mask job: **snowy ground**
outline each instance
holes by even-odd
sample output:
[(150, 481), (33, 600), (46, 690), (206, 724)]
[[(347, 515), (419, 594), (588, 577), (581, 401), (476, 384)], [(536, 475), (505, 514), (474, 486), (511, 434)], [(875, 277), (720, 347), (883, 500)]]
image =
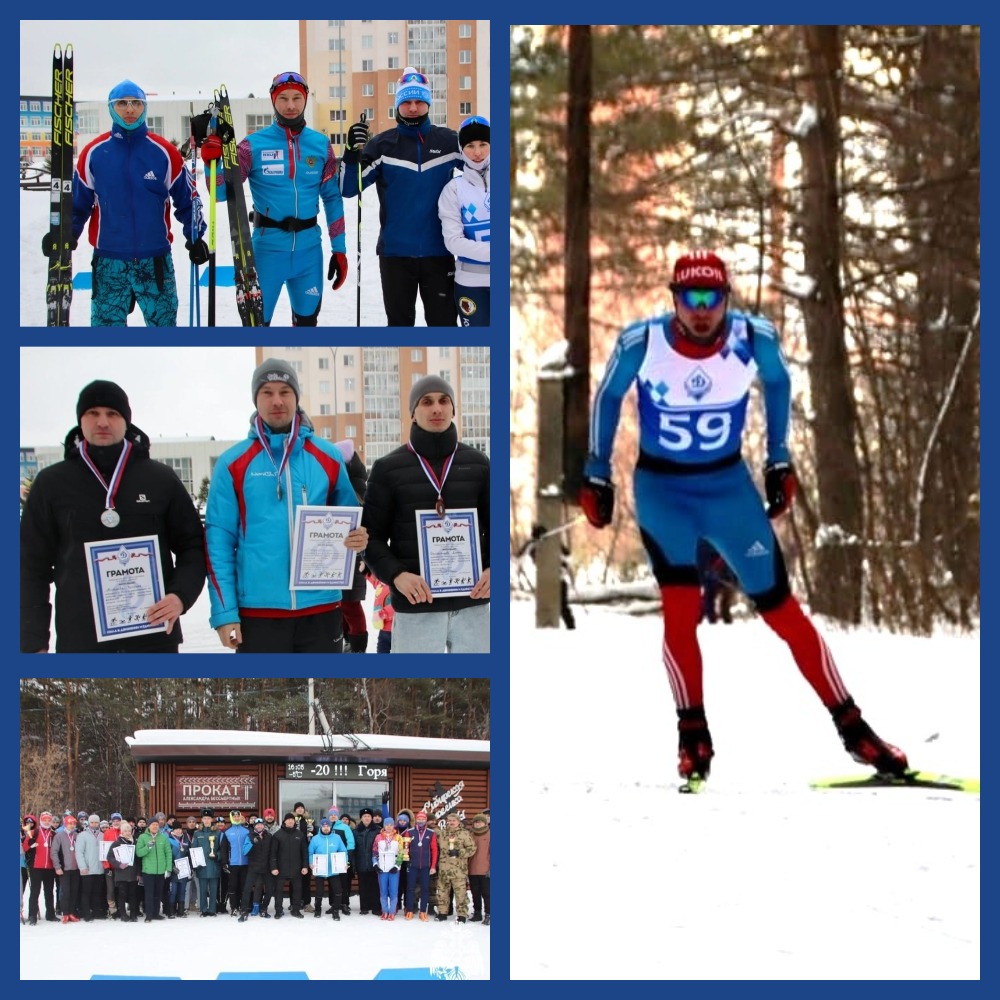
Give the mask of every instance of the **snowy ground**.
[[(534, 629), (534, 604), (520, 599), (511, 604), (511, 636), (531, 656), (511, 656), (511, 811), (545, 833), (531, 840), (532, 864), (512, 867), (509, 971), (513, 979), (923, 980), (980, 978), (980, 796), (908, 789), (814, 791), (809, 779), (864, 771), (844, 753), (827, 714), (797, 671), (783, 646), (759, 620), (699, 627), (706, 666), (706, 705), (716, 751), (709, 788), (699, 797), (677, 794), (675, 710), (659, 653), (662, 640), (660, 616), (633, 616), (621, 608), (576, 606), (577, 631)], [(849, 689), (878, 733), (904, 748), (914, 766), (966, 776), (979, 776), (979, 634), (921, 639), (863, 631), (839, 631), (822, 626)]]
[[(48, 259), (41, 253), (41, 240), (49, 225), (49, 192), (20, 190), (20, 325), (30, 327), (46, 326), (45, 291)], [(377, 257), (375, 248), (379, 230), (379, 201), (374, 189), (368, 189), (362, 199), (361, 325), (367, 327), (386, 327)], [(349, 271), (346, 283), (335, 293), (326, 281), (319, 321), (320, 326), (357, 327), (357, 251), (358, 239), (357, 198), (344, 201), (347, 253)], [(179, 326), (190, 326), (190, 264), (181, 227), (171, 213), (174, 238), (172, 248), (179, 303), (177, 322)], [(217, 326), (240, 326), (233, 285), (216, 290)], [(217, 216), (217, 268), (232, 267), (233, 259), (229, 237), (227, 207), (220, 204)], [(70, 313), (72, 326), (90, 326), (90, 290), (75, 288)], [(85, 232), (73, 257), (74, 276), (90, 271), (92, 254)], [(283, 291), (275, 310), (272, 326), (291, 326), (291, 313), (287, 293)], [(208, 290), (201, 288), (201, 326), (207, 326)], [(137, 307), (129, 317), (129, 326), (145, 326)], [(423, 310), (418, 296), (416, 324), (423, 325)], [(324, 269), (329, 260), (328, 242), (324, 238)], [(201, 279), (208, 281), (206, 264), (200, 268)], [(325, 228), (325, 216), (320, 206), (319, 219)], [(204, 184), (199, 180), (199, 191), (204, 196)], [(249, 204), (249, 185), (244, 185)]]
[(112, 920), (64, 925), (40, 920), (36, 926), (20, 926), (20, 980), (84, 980), (94, 976), (132, 978), (179, 978), (183, 980), (216, 980), (221, 973), (238, 973), (240, 978), (292, 978), (274, 973), (305, 973), (309, 980), (372, 980), (383, 969), (427, 970), (459, 970), (466, 979), (488, 979), (490, 974), (490, 928), (479, 923), (459, 925), (453, 916), (448, 922), (395, 919), (392, 923), (358, 913), (358, 897), (352, 897), (352, 914), (335, 923), (328, 915), (316, 920), (310, 912), (300, 921), (286, 916), (279, 922), (254, 918), (242, 923), (226, 914), (204, 921), (196, 911), (182, 920), (120, 924)]

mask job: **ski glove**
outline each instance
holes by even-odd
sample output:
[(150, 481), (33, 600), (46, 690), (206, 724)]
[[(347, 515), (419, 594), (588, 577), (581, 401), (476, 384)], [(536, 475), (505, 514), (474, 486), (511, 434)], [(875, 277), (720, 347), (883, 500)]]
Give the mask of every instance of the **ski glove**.
[[(51, 256), (55, 248), (51, 232), (45, 232), (41, 243), (43, 255), (47, 257)], [(70, 245), (71, 252), (77, 249), (78, 242), (76, 238), (71, 238)]]
[(578, 501), (589, 523), (596, 528), (602, 528), (611, 522), (614, 508), (614, 485), (606, 480), (595, 477), (587, 476), (579, 492)]
[(350, 126), (347, 137), (347, 148), (350, 150), (359, 150), (368, 142), (370, 135), (367, 123), (362, 120)]
[(347, 277), (348, 267), (347, 256), (343, 253), (337, 252), (333, 252), (329, 264), (327, 277), (332, 283), (332, 288), (335, 292), (343, 285)]
[(769, 462), (765, 468), (765, 490), (767, 502), (766, 509), (767, 516), (772, 519), (786, 512), (791, 506), (798, 488), (798, 481), (793, 465), (789, 462)]
[(188, 239), (185, 244), (189, 254), (189, 258), (192, 264), (197, 265), (201, 265), (207, 263), (209, 259), (209, 249), (206, 243), (203, 239), (199, 239), (193, 243)]
[(214, 160), (221, 159), (223, 154), (223, 142), (219, 135), (210, 135), (205, 140), (201, 148), (201, 155), (204, 162), (208, 163)]
[(389, 798), (389, 793), (390, 792), (386, 791), (382, 793), (381, 800), (383, 804), (388, 804)]

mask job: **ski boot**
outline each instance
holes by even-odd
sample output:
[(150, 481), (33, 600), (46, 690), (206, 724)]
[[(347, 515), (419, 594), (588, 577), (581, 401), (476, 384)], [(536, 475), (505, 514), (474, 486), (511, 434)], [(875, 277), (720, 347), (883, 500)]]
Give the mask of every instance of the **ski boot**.
[(681, 791), (696, 791), (708, 778), (714, 753), (711, 736), (707, 726), (704, 708), (700, 707), (678, 709), (678, 731), (679, 735), (678, 756), (678, 772), (684, 782), (681, 786)]
[(898, 776), (903, 775), (909, 768), (907, 757), (903, 751), (881, 739), (862, 718), (861, 712), (851, 697), (831, 711), (836, 728), (846, 750), (857, 762), (874, 767), (877, 773)]

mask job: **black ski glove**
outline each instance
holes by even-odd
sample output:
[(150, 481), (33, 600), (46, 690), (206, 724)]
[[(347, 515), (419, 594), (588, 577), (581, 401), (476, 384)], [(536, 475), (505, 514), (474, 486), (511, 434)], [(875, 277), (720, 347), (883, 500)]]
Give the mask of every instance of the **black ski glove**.
[(370, 135), (369, 129), (367, 123), (362, 120), (350, 126), (347, 137), (347, 149), (351, 151), (360, 151), (363, 146), (368, 142)]
[(346, 255), (340, 252), (333, 252), (329, 264), (327, 277), (332, 283), (332, 288), (335, 292), (343, 285), (347, 277), (348, 269), (348, 261)]
[[(47, 232), (43, 235), (42, 242), (42, 251), (44, 256), (49, 257), (52, 255), (54, 248), (54, 243), (51, 231)], [(70, 250), (74, 252), (77, 248), (78, 242), (75, 237), (70, 240)]]
[(388, 804), (389, 798), (389, 793), (390, 792), (386, 791), (382, 793), (381, 800), (383, 804)]
[(192, 264), (198, 265), (207, 264), (210, 254), (207, 244), (203, 239), (199, 239), (193, 243), (188, 239), (185, 244), (189, 254), (189, 258)]
[(793, 465), (789, 462), (770, 462), (765, 468), (765, 490), (767, 501), (766, 512), (768, 517), (772, 519), (786, 512), (791, 506), (798, 488), (797, 476)]

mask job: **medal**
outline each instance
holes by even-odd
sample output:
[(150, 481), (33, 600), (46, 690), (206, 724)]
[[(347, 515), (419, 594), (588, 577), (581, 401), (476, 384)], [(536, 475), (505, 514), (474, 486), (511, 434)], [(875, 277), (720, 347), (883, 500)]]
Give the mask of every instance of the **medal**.
[(106, 508), (100, 516), (101, 523), (108, 528), (113, 528), (119, 525), (121, 518), (115, 508), (114, 500), (122, 479), (125, 467), (132, 448), (131, 442), (124, 440), (122, 450), (109, 484), (105, 480), (88, 453), (86, 441), (81, 442), (79, 449), (82, 459), (101, 484), (106, 493)]
[(445, 517), (446, 509), (442, 494), (444, 485), (450, 470), (457, 448), (457, 442), (451, 455), (448, 456), (443, 465), (440, 481), (427, 460), (415, 450), (411, 444), (407, 441), (407, 447), (417, 458), (426, 476), (437, 492), (437, 499), (434, 506), (435, 513), (440, 517)]
[(103, 525), (109, 528), (115, 528), (120, 522), (120, 516), (112, 507), (103, 512), (100, 519)]
[(281, 478), (289, 461), (291, 453), (297, 438), (301, 421), (299, 411), (296, 410), (290, 429), (286, 438), (280, 465), (275, 462), (268, 437), (266, 426), (258, 413), (255, 418), (254, 423), (261, 445), (275, 470), (277, 482), (276, 495), (279, 502), (283, 500), (283, 492), (281, 484)]

